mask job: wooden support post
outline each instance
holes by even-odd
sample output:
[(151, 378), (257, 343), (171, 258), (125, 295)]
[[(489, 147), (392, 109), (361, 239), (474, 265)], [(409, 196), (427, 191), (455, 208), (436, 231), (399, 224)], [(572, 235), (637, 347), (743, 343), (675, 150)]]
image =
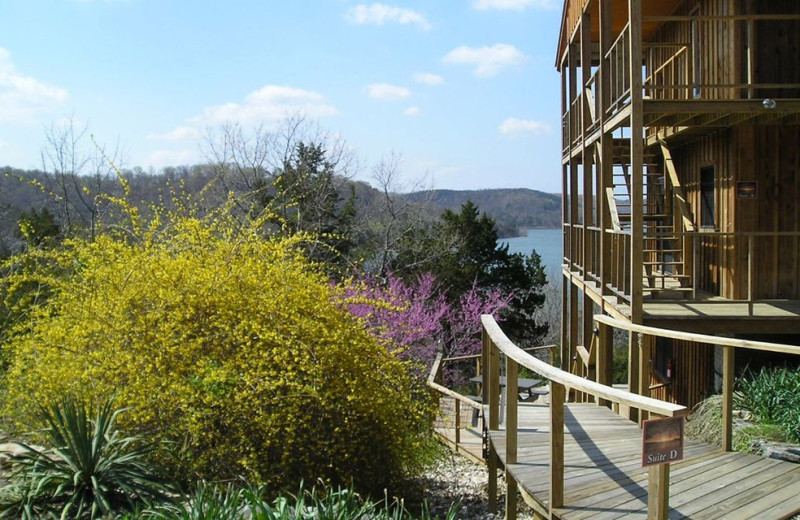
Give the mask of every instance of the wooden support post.
[[(585, 373), (585, 377), (591, 380), (595, 380), (594, 368), (591, 364), (595, 355), (592, 351), (593, 329), (594, 301), (584, 293), (582, 318), (583, 322), (583, 344), (590, 354), (588, 366), (584, 366)], [(582, 402), (595, 402), (595, 397), (585, 392)]]
[[(596, 367), (598, 382), (605, 385), (610, 386), (613, 384), (613, 331), (608, 325), (600, 323), (597, 327), (597, 367)], [(612, 402), (600, 399), (598, 404), (602, 406), (610, 407)]]
[[(638, 372), (639, 380), (638, 385), (640, 390), (639, 394), (646, 397), (650, 397), (649, 385), (650, 387), (650, 379), (651, 357), (653, 337), (646, 335), (640, 335), (639, 342), (639, 367)], [(640, 409), (638, 418), (640, 426), (644, 420), (649, 418), (648, 412)]]
[(484, 391), (487, 395), (488, 399), (489, 419), (489, 430), (498, 430), (500, 422), (500, 371), (499, 350), (490, 339), (489, 341), (489, 348), (488, 365), (486, 368), (487, 372), (484, 376)]
[(518, 410), (518, 363), (506, 355), (506, 420), (505, 424), (506, 434), (506, 455), (505, 473), (507, 490), (506, 495), (506, 520), (515, 520), (517, 512), (517, 483), (510, 471), (509, 466), (517, 462)]
[(670, 465), (665, 463), (649, 467), (648, 500), (648, 513), (647, 518), (651, 520), (667, 520), (669, 507), (669, 473)]
[(643, 124), (642, 57), (642, 11), (641, 0), (628, 0), (629, 28), (629, 61), (628, 65), (630, 86), (630, 133), (631, 220), (630, 269), (630, 284), (631, 322), (641, 325), (643, 316), (642, 303), (643, 291), (643, 216), (644, 192), (643, 188), (644, 176), (643, 159), (644, 147)]
[(727, 346), (722, 346), (723, 351), (722, 398), (722, 447), (724, 451), (732, 451), (732, 424), (733, 402), (733, 393), (735, 365), (735, 347)]
[(497, 503), (498, 487), (497, 483), (498, 459), (496, 452), (490, 443), (487, 463), (488, 479), (488, 513), (497, 514)]
[(562, 309), (561, 318), (561, 334), (560, 357), (560, 370), (569, 371), (570, 341), (569, 329), (570, 317), (569, 313), (570, 309), (569, 302), (569, 298), (572, 284), (568, 276), (562, 276), (562, 292), (561, 305)]
[(552, 509), (563, 507), (564, 495), (564, 413), (565, 387), (551, 380), (550, 385), (550, 494), (549, 505), (552, 517)]
[[(628, 351), (629, 356), (628, 363), (628, 381), (629, 391), (636, 394), (640, 393), (639, 384), (639, 358), (640, 352), (639, 343), (639, 334), (634, 332), (629, 332)], [(639, 415), (637, 409), (630, 407), (628, 419), (638, 422)]]
[(455, 438), (456, 450), (458, 450), (458, 446), (461, 440), (460, 436), (461, 410), (461, 402), (457, 399), (453, 398), (455, 409)]

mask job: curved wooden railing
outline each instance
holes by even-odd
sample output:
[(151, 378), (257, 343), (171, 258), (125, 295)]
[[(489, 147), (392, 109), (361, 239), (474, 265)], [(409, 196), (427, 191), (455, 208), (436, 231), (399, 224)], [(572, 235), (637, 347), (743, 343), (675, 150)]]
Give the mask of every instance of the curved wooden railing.
[[(722, 446), (725, 451), (731, 451), (733, 432), (732, 422), (733, 414), (733, 399), (735, 368), (734, 360), (736, 348), (796, 355), (800, 356), (800, 347), (792, 345), (708, 335), (653, 327), (631, 323), (604, 315), (594, 315), (593, 320), (598, 323), (631, 332), (646, 335), (713, 345), (723, 348), (722, 378)], [(647, 365), (648, 360), (640, 358), (640, 365)]]
[[(550, 380), (550, 494), (548, 504), (551, 511), (564, 506), (564, 406), (568, 388), (594, 396), (596, 400), (604, 400), (649, 412), (651, 416), (673, 417), (686, 415), (688, 411), (686, 407), (646, 397), (591, 381), (559, 369), (528, 354), (518, 347), (507, 337), (491, 315), (482, 315), (483, 344), (483, 400), (488, 412), (488, 427), (490, 431), (499, 429), (500, 417), (500, 354), (505, 354), (506, 389), (507, 395), (516, 395), (518, 369), (522, 366)], [(518, 403), (516, 399), (506, 399), (505, 426), (506, 507), (507, 518), (513, 520), (516, 509), (517, 482), (507, 469), (509, 465), (517, 463), (517, 413)], [(650, 467), (649, 473), (648, 518), (666, 518), (668, 508), (669, 486), (669, 463)], [(490, 511), (496, 511), (496, 477), (498, 462), (494, 450), (490, 450), (488, 463), (489, 469), (489, 489)]]

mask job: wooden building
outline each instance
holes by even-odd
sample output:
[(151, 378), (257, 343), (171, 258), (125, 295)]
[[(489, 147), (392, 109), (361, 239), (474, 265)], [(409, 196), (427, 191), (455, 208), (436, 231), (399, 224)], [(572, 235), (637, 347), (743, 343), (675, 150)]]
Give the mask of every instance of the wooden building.
[[(800, 345), (800, 2), (796, 0), (565, 0), (556, 64), (562, 79), (564, 279), (562, 334), (562, 368), (610, 384), (612, 328), (593, 319), (600, 314), (635, 324), (700, 334)], [(629, 333), (628, 382), (631, 391), (692, 407), (720, 385), (722, 349), (711, 344)]]

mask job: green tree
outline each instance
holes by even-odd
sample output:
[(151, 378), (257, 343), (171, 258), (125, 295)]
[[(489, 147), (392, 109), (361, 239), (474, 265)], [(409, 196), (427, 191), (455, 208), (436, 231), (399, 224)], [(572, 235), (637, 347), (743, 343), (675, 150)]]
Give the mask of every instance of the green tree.
[(23, 212), (18, 219), (18, 225), (17, 236), (25, 241), (28, 245), (37, 247), (53, 243), (57, 241), (61, 234), (61, 230), (56, 220), (55, 215), (46, 208), (39, 210), (34, 208), (29, 212)]
[[(264, 190), (264, 206), (274, 213), (273, 221), (281, 226), (286, 234), (293, 235), (303, 231), (316, 239), (309, 244), (309, 254), (312, 259), (334, 264), (352, 249), (351, 230), (356, 211), (354, 190), (352, 184), (348, 189), (336, 174), (336, 164), (329, 159), (322, 143), (305, 143), (301, 141), (297, 143), (293, 154), (285, 160), (281, 168), (276, 172), (271, 188)], [(345, 200), (341, 191), (350, 192)]]
[(485, 213), (481, 213), (475, 203), (469, 201), (462, 205), (460, 212), (445, 210), (438, 221), (427, 227), (420, 227), (416, 233), (407, 237), (393, 263), (394, 271), (408, 280), (422, 272), (431, 272), (445, 290), (449, 301), (455, 303), (474, 286), (483, 291), (498, 290), (505, 294), (514, 294), (509, 306), (501, 315), (506, 333), (519, 344), (531, 346), (547, 332), (548, 325), (536, 323), (535, 312), (544, 302), (544, 288), (548, 280), (540, 257), (534, 250), (530, 255), (509, 252), (507, 245), (498, 245), (499, 234), (495, 221)]

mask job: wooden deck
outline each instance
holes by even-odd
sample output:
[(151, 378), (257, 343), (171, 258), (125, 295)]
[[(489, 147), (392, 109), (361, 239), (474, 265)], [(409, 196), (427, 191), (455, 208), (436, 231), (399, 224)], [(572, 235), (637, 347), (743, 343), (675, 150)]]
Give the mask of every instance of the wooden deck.
[[(556, 510), (554, 518), (569, 520), (578, 519), (647, 518), (648, 470), (641, 468), (641, 431), (636, 424), (617, 415), (608, 409), (590, 404), (568, 404), (565, 409), (565, 507)], [(670, 472), (670, 518), (725, 519), (782, 519), (800, 513), (800, 465), (739, 453), (726, 453), (713, 446), (687, 440), (684, 461), (672, 464)], [(509, 469), (529, 498), (546, 508), (549, 497), (549, 409), (547, 405), (521, 404), (519, 410), (518, 463), (511, 465)], [(476, 452), (472, 454), (480, 456), (480, 438), (476, 429), (461, 429), (462, 449)], [(491, 432), (490, 439), (502, 462), (505, 458), (505, 431)], [(454, 429), (441, 429), (440, 433), (453, 439)]]

